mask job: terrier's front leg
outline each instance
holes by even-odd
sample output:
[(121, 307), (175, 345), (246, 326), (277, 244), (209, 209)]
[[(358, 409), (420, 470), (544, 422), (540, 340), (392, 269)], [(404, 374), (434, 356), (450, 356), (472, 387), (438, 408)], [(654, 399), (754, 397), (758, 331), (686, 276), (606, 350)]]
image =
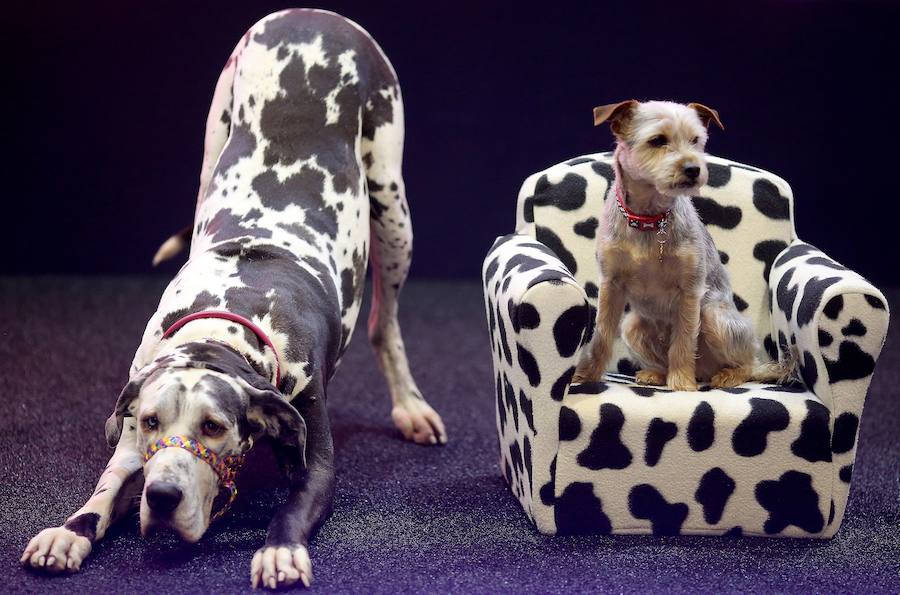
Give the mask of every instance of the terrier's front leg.
[(332, 509), (335, 480), (333, 460), (333, 445), (324, 396), (314, 400), (306, 399), (297, 407), (306, 422), (308, 430), (306, 448), (307, 470), (303, 476), (292, 480), (287, 502), (278, 510), (270, 523), (265, 546), (256, 551), (251, 563), (251, 584), (254, 589), (260, 586), (275, 589), (301, 583), (306, 587), (310, 586), (312, 579), (311, 561), (308, 551), (308, 543), (315, 532), (328, 517)]
[(670, 389), (678, 391), (697, 391), (696, 368), (697, 346), (700, 322), (700, 296), (698, 292), (690, 291), (683, 291), (677, 301), (676, 312), (674, 317), (668, 354), (669, 364), (667, 380), (667, 385)]
[(603, 279), (600, 285), (598, 301), (598, 311), (595, 330), (590, 345), (590, 358), (581, 360), (573, 378), (573, 382), (595, 382), (600, 380), (608, 364), (612, 354), (612, 347), (617, 334), (620, 322), (624, 312), (625, 301), (625, 294), (623, 289), (608, 279)]

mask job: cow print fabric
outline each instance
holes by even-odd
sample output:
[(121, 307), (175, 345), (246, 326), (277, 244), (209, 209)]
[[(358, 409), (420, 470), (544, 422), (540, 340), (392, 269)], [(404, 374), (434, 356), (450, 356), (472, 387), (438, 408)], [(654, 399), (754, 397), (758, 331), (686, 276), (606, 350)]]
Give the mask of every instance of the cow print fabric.
[(724, 390), (704, 386), (692, 393), (634, 384), (635, 365), (619, 341), (603, 382), (570, 384), (577, 360), (592, 332), (597, 303), (596, 221), (613, 175), (610, 152), (570, 159), (527, 178), (519, 194), (516, 233), (497, 239), (483, 266), (485, 303), (496, 376), (500, 469), (526, 513), (543, 533), (633, 533), (831, 537), (839, 528), (847, 502), (862, 404), (886, 333), (889, 311), (883, 295), (866, 280), (794, 236), (792, 192), (785, 181), (764, 171), (710, 156), (710, 179), (694, 199), (729, 271), (739, 307), (754, 323), (760, 340), (759, 359), (765, 361), (795, 353), (803, 383), (781, 386), (752, 383)]

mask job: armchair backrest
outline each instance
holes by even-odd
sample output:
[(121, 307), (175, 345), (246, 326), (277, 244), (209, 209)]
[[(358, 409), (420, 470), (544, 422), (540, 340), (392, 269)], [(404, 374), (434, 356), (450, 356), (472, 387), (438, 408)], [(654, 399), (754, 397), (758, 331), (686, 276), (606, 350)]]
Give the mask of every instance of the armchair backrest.
[[(770, 358), (772, 347), (768, 277), (774, 258), (795, 239), (792, 190), (783, 179), (759, 169), (708, 155), (709, 181), (692, 200), (702, 220), (706, 224), (730, 275), (738, 309), (752, 320), (761, 340), (759, 356), (763, 360)], [(529, 176), (522, 185), (518, 198), (516, 231), (535, 237), (555, 253), (584, 288), (593, 307), (597, 305), (598, 268), (595, 257), (595, 230), (609, 186), (614, 180), (612, 152), (577, 157)], [(619, 343), (615, 352), (625, 353)]]

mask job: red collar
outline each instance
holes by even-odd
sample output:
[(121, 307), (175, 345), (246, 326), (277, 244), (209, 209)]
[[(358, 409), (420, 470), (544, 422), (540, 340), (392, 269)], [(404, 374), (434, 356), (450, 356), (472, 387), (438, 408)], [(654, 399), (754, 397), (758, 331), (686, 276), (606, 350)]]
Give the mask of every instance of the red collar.
[(616, 181), (614, 185), (618, 209), (626, 219), (629, 227), (635, 228), (641, 231), (659, 230), (664, 229), (668, 224), (668, 218), (672, 210), (670, 209), (660, 214), (652, 215), (642, 215), (632, 212), (624, 203), (622, 195), (620, 182)]
[(206, 310), (187, 315), (179, 319), (174, 323), (163, 333), (162, 338), (168, 338), (188, 323), (194, 320), (201, 319), (222, 319), (238, 323), (252, 331), (265, 345), (271, 349), (275, 357), (276, 367), (275, 383), (276, 387), (280, 384), (281, 374), (280, 358), (274, 344), (262, 329), (250, 320), (242, 316), (230, 312), (224, 311)]

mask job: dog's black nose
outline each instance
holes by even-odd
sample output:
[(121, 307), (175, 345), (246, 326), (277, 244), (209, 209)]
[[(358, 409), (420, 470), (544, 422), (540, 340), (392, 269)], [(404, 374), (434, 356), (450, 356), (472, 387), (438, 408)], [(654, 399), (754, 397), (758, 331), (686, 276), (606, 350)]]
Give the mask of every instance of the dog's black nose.
[(149, 506), (153, 511), (163, 513), (168, 513), (172, 511), (177, 507), (181, 500), (183, 495), (181, 489), (173, 483), (161, 481), (156, 481), (148, 486), (146, 492), (147, 501)]
[(684, 175), (689, 178), (693, 180), (698, 178), (700, 174), (700, 166), (688, 166), (683, 169)]

